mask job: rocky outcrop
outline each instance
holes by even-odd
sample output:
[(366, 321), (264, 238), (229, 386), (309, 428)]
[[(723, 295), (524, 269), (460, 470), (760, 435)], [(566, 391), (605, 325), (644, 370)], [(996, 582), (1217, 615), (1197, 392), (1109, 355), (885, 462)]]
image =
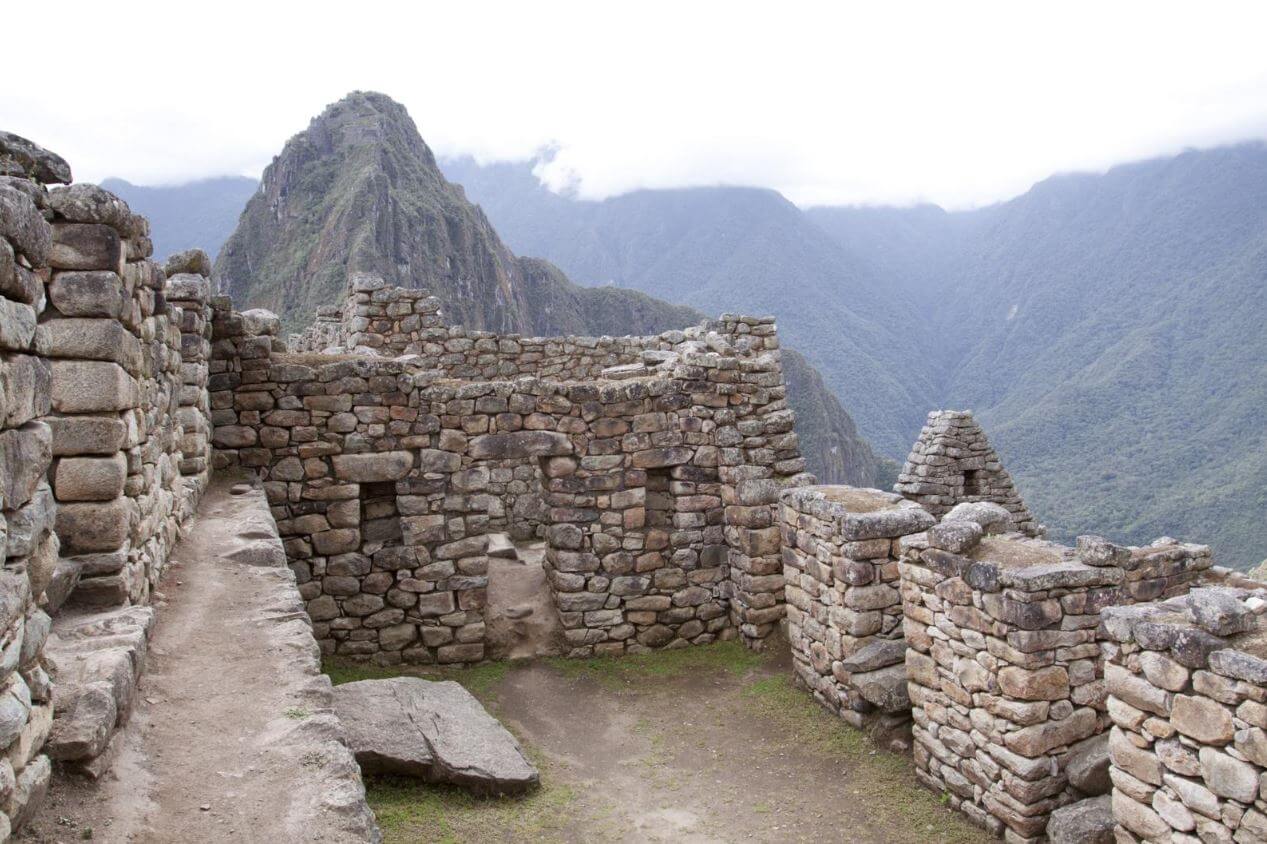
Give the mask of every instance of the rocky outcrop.
[(398, 677), (389, 679), (360, 681), (334, 687), (335, 710), (346, 731), (348, 742), (363, 772), (396, 774), (459, 785), (480, 794), (516, 794), (536, 787), (540, 777), (512, 735), (464, 688), (454, 681), (434, 682), (412, 677)]

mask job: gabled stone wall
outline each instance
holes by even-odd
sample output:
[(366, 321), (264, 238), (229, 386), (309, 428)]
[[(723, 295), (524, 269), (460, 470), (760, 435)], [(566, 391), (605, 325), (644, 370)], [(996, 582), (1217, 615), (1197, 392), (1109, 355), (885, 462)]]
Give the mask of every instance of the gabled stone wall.
[(1041, 536), (1045, 531), (1026, 507), (1012, 479), (970, 411), (941, 410), (932, 412), (906, 460), (893, 491), (919, 504), (939, 518), (961, 503), (987, 502), (1001, 505), (1010, 515), (1014, 529), (1030, 536)]

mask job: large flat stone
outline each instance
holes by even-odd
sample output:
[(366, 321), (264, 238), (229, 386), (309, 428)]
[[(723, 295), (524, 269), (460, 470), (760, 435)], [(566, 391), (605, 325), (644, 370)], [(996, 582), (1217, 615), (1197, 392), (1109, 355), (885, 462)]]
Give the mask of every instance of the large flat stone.
[(334, 691), (335, 710), (346, 731), (348, 743), (364, 772), (401, 774), (435, 782), (451, 782), (481, 794), (523, 792), (536, 786), (540, 777), (512, 735), (463, 687), (454, 681), (435, 682), (411, 677), (361, 681), (337, 686)]

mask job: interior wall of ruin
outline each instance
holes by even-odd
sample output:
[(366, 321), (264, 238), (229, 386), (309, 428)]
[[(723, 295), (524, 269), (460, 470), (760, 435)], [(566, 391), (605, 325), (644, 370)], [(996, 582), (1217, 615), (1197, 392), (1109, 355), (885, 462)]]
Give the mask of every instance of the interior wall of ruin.
[[(634, 651), (736, 635), (759, 644), (783, 617), (783, 585), (775, 509), (776, 493), (804, 472), (790, 410), (786, 406), (773, 320), (732, 316), (695, 330), (644, 338), (530, 338), (484, 335), (442, 325), (433, 297), (383, 286), (374, 277), (357, 277), (335, 328), (332, 314), (296, 342), (301, 349), (321, 346), (327, 354), (282, 355), (275, 337), (252, 334), (246, 318), (217, 301), (212, 386), (218, 464), (259, 468), (326, 651), (388, 662), (472, 662), (483, 658), (488, 532), (503, 531), (547, 540), (546, 566), (569, 652), (574, 655)], [(401, 538), (397, 546), (383, 547), (360, 524), (367, 484), (384, 499), (394, 483)]]

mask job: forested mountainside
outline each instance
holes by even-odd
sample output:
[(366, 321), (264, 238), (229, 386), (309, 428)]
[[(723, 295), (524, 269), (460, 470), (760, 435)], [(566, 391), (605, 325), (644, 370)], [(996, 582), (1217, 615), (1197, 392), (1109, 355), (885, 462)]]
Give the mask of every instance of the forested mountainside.
[[(249, 200), (237, 226), (216, 259), (215, 269), (222, 287), (240, 307), (265, 307), (277, 312), (291, 330), (309, 324), (319, 306), (340, 303), (350, 271), (376, 272), (393, 285), (430, 290), (441, 300), (447, 320), (473, 328), (538, 335), (650, 334), (697, 323), (704, 318), (689, 302), (669, 303), (631, 289), (579, 287), (548, 260), (517, 257), (501, 240), (482, 210), (467, 200), (462, 187), (447, 180), (405, 109), (384, 95), (356, 92), (328, 108), (290, 141), (265, 171), (260, 189)], [(789, 400), (796, 412), (809, 468), (826, 481), (874, 483), (877, 461), (838, 402), (808, 365), (789, 353)]]
[[(1141, 542), (1165, 533), (1213, 543), (1220, 561), (1244, 566), (1267, 555), (1267, 429), (1260, 420), (1267, 396), (1267, 147), (1247, 144), (1116, 167), (1105, 174), (1053, 176), (1016, 199), (980, 210), (948, 213), (938, 208), (817, 208), (799, 212), (775, 193), (732, 188), (637, 192), (595, 203), (557, 196), (538, 186), (528, 163), (482, 167), (463, 159), (441, 164), (485, 210), (513, 247), (543, 254), (581, 282), (628, 285), (703, 308), (766, 309), (776, 312), (788, 341), (806, 350), (881, 454), (900, 458), (929, 408), (974, 408), (1036, 513), (1061, 537), (1094, 530)], [(680, 267), (715, 267), (716, 274), (692, 285)]]
[(798, 208), (774, 191), (748, 188), (701, 188), (636, 192), (598, 202), (575, 200), (553, 194), (538, 183), (528, 163), (479, 166), (468, 158), (442, 162), (441, 166), (488, 215), (515, 251), (542, 256), (560, 266), (575, 283), (633, 288), (710, 313), (736, 310), (776, 314), (785, 344), (805, 354), (857, 422), (865, 438), (881, 453), (904, 455), (929, 408), (934, 386), (928, 378), (931, 338), (903, 324), (914, 306), (871, 264), (842, 249)]
[(101, 185), (126, 201), (132, 209), (150, 219), (163, 221), (152, 233), (156, 258), (163, 259), (177, 252), (198, 247), (214, 257), (231, 234), (246, 203), (259, 186), (258, 180), (242, 177), (219, 177), (171, 186), (138, 186), (121, 179), (109, 178)]

